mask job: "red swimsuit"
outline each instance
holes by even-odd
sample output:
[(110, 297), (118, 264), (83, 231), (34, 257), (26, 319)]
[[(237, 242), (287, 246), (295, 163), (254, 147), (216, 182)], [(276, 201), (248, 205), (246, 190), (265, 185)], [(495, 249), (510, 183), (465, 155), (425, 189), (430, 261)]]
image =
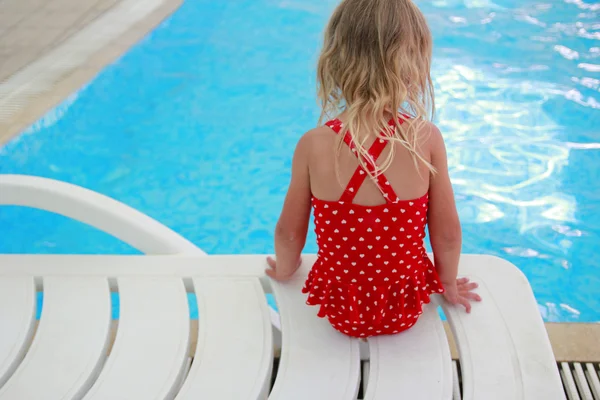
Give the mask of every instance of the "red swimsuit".
[[(363, 337), (398, 333), (413, 326), (422, 312), (422, 304), (430, 302), (430, 294), (444, 291), (434, 267), (427, 256), (424, 241), (428, 204), (428, 195), (409, 201), (399, 200), (388, 181), (382, 173), (377, 176), (378, 185), (387, 203), (376, 206), (364, 206), (351, 203), (368, 174), (360, 165), (355, 172), (339, 201), (323, 201), (313, 196), (312, 200), (319, 251), (317, 260), (310, 272), (302, 293), (308, 293), (307, 305), (320, 305), (318, 317), (327, 317), (335, 329), (350, 336)], [(377, 138), (368, 151), (372, 159), (365, 158), (368, 169), (374, 174), (374, 164), (388, 142)], [(341, 131), (342, 123), (336, 119), (325, 124), (337, 133)], [(357, 154), (350, 135), (346, 134), (343, 141)]]

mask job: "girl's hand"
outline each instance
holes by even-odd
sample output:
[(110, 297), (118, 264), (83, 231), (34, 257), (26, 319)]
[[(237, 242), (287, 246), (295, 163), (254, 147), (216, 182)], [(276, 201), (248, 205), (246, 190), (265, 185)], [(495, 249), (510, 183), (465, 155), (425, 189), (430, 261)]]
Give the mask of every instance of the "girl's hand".
[(471, 309), (471, 301), (481, 301), (481, 297), (476, 293), (472, 291), (478, 287), (478, 283), (470, 282), (468, 278), (461, 278), (449, 283), (443, 283), (445, 291), (443, 295), (447, 302), (453, 305), (457, 305), (459, 304), (465, 307), (467, 313), (470, 313)]
[(302, 262), (302, 260), (300, 257), (296, 266), (292, 272), (282, 276), (280, 272), (278, 272), (275, 259), (271, 257), (267, 257), (267, 263), (269, 267), (265, 271), (266, 275), (275, 280), (280, 282), (289, 280), (300, 266)]

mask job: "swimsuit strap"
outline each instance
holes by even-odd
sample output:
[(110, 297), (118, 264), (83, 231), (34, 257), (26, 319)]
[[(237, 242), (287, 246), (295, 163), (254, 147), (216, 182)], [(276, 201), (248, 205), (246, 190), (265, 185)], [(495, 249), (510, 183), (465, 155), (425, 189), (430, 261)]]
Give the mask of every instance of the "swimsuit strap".
[[(378, 188), (383, 195), (387, 203), (391, 203), (399, 199), (384, 174), (380, 173), (376, 175), (377, 171), (376, 161), (387, 144), (387, 140), (377, 138), (368, 150), (368, 156), (362, 156), (367, 168), (369, 172), (367, 173), (360, 164), (357, 168), (340, 198), (340, 201), (351, 203), (356, 195), (358, 190), (369, 173), (372, 177), (376, 177)], [(349, 132), (346, 132), (343, 139), (355, 156), (359, 157), (356, 147)], [(325, 124), (338, 134), (342, 131), (343, 123), (338, 119), (334, 119)], [(391, 120), (390, 125), (394, 122)]]

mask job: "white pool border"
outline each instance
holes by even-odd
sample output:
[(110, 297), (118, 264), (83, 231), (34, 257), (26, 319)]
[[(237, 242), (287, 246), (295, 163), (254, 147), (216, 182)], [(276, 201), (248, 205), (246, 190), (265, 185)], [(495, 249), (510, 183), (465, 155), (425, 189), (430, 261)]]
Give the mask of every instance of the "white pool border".
[(69, 73), (86, 64), (89, 59), (132, 27), (168, 1), (166, 0), (123, 0), (117, 4), (48, 53), (25, 67), (0, 84), (0, 124), (8, 123), (34, 99), (51, 91), (56, 84)]

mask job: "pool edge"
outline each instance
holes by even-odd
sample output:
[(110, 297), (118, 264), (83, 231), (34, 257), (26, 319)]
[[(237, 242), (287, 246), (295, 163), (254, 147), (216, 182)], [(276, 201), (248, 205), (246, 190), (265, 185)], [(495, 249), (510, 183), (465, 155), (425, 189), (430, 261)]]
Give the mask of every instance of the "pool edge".
[[(95, 31), (114, 24), (116, 19), (129, 8), (131, 13), (136, 11), (132, 4), (137, 0), (132, 0), (128, 3), (124, 2), (115, 6), (103, 14), (95, 21), (95, 25), (89, 24), (62, 44), (53, 49), (0, 83), (0, 91), (5, 99), (0, 102), (0, 147), (5, 144), (35, 122), (70, 95), (91, 80), (107, 65), (113, 62), (122, 55), (182, 5), (184, 0), (158, 0), (160, 3), (139, 20), (131, 20), (129, 25), (124, 26), (122, 33), (106, 43), (101, 44), (87, 56), (83, 55), (79, 61), (77, 54), (73, 54), (73, 61), (64, 61), (62, 55), (77, 52), (77, 40), (94, 33), (102, 40), (102, 32)], [(35, 73), (41, 69), (45, 72)], [(53, 72), (57, 77), (52, 77)]]

